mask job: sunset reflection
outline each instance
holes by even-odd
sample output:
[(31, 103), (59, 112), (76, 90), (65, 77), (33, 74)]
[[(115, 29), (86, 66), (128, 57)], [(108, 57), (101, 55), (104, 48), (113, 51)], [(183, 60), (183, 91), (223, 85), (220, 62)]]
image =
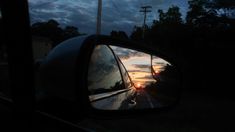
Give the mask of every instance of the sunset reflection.
[[(143, 88), (152, 83), (155, 83), (156, 81), (153, 77), (151, 71), (151, 55), (141, 52), (125, 48), (121, 48), (116, 46), (111, 46), (115, 53), (120, 59), (126, 68), (135, 86), (136, 87), (138, 88), (143, 87)], [(155, 73), (159, 73), (162, 71), (164, 71), (164, 67), (169, 63), (164, 60), (157, 57), (153, 57), (153, 68), (155, 72)]]

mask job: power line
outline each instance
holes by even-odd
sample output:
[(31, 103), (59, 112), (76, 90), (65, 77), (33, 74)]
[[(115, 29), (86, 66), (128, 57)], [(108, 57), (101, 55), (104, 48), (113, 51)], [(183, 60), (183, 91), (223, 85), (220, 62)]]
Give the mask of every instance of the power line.
[(152, 12), (150, 9), (153, 7), (151, 6), (142, 6), (141, 8), (143, 9), (139, 11), (144, 13), (144, 17), (143, 30), (143, 38), (144, 38), (146, 27), (147, 26), (146, 23), (146, 19), (147, 13)]

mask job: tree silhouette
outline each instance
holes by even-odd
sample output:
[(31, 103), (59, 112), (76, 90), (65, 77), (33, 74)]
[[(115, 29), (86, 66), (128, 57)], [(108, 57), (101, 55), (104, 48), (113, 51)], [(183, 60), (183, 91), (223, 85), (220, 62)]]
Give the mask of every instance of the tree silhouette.
[(196, 25), (198, 24), (198, 20), (202, 18), (203, 17), (205, 17), (207, 10), (206, 12), (205, 5), (209, 3), (205, 0), (192, 0), (188, 2), (189, 6), (189, 11), (187, 13), (186, 19), (187, 23), (191, 25), (194, 24), (192, 25)]
[(213, 0), (211, 3), (210, 7), (216, 8), (219, 9), (223, 8), (226, 9), (235, 9), (235, 1), (233, 0)]
[(65, 40), (66, 39), (80, 35), (79, 31), (78, 33), (78, 28), (73, 26), (66, 26), (64, 30), (63, 36)]
[(208, 6), (208, 8), (210, 8), (219, 12), (220, 12), (220, 15), (223, 16), (228, 16), (226, 17), (233, 15), (234, 15), (235, 11), (235, 1), (233, 0), (213, 0), (213, 2), (212, 0)]
[(54, 47), (61, 42), (72, 37), (74, 37), (80, 35), (82, 35), (78, 32), (78, 28), (77, 28), (73, 26), (66, 26), (65, 29), (61, 28), (59, 23), (57, 21), (53, 20), (50, 20), (46, 22), (40, 22), (34, 23), (31, 27), (32, 35), (45, 37), (51, 39), (53, 43), (53, 47)]
[(128, 35), (123, 31), (113, 31), (115, 30), (111, 31), (110, 36), (114, 38), (127, 39), (128, 39)]
[[(144, 41), (153, 43), (161, 41), (166, 40), (166, 36), (170, 36), (174, 37), (176, 32), (180, 32), (179, 31), (183, 22), (181, 17), (180, 8), (176, 6), (173, 6), (169, 8), (167, 12), (163, 12), (163, 10), (158, 10), (159, 16), (159, 20), (154, 20), (152, 26), (146, 28)], [(143, 31), (141, 27), (135, 26), (133, 31), (130, 37), (132, 40), (139, 41), (143, 41)]]
[(223, 23), (231, 23), (231, 21), (227, 19), (230, 16), (235, 12), (235, 1), (227, 0), (192, 0), (188, 2), (189, 4), (189, 10), (186, 17), (187, 24), (199, 27), (203, 27), (208, 26), (215, 27), (220, 24)]
[(142, 39), (143, 34), (143, 30), (142, 27), (134, 26), (134, 29), (131, 35), (130, 36), (131, 39), (135, 41), (142, 41), (143, 37)]
[(172, 25), (181, 24), (182, 22), (181, 14), (180, 12), (180, 8), (176, 6), (171, 6), (173, 7), (170, 7), (166, 13), (162, 12), (164, 11), (160, 9), (159, 11), (158, 9), (159, 17), (159, 23), (168, 25)]
[[(233, 81), (227, 82), (228, 76), (224, 73), (229, 73), (234, 69), (234, 65), (229, 63), (233, 58), (234, 48), (233, 42), (235, 41), (234, 33), (235, 35), (235, 18), (234, 20), (235, 12), (235, 1), (231, 0), (188, 0), (189, 8), (185, 19), (186, 22), (182, 21), (180, 12), (179, 11), (180, 9), (176, 7), (171, 7), (165, 12), (162, 10), (158, 10), (159, 18), (158, 20), (154, 20), (147, 33), (144, 40), (145, 43), (153, 48), (157, 49), (167, 55), (173, 57), (174, 61), (178, 64), (183, 75), (187, 77), (187, 81), (192, 89), (205, 88), (209, 92), (214, 92), (213, 86), (218, 87), (217, 91), (221, 91), (218, 86), (218, 84), (222, 87), (228, 86), (227, 83), (231, 85)], [(142, 27), (135, 27), (131, 35), (131, 40), (142, 41)], [(218, 63), (221, 60), (229, 64), (222, 63)], [(216, 72), (218, 69), (222, 69), (220, 73)], [(200, 83), (194, 83), (196, 79)], [(218, 83), (213, 83), (215, 79)], [(228, 94), (228, 91), (223, 93)], [(224, 78), (217, 78), (221, 76)]]

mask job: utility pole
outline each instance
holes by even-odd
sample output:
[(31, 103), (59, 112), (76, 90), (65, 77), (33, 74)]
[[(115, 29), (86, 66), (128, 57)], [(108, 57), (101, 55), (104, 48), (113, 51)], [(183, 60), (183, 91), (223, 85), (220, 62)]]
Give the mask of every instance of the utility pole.
[(144, 18), (143, 31), (143, 39), (145, 37), (146, 25), (146, 17), (147, 13), (151, 12), (150, 8), (152, 8), (152, 6), (142, 6), (141, 8), (143, 9), (139, 11), (144, 13)]
[(97, 16), (97, 20), (96, 33), (98, 36), (101, 32), (101, 23), (102, 9), (102, 0), (98, 0), (98, 7)]

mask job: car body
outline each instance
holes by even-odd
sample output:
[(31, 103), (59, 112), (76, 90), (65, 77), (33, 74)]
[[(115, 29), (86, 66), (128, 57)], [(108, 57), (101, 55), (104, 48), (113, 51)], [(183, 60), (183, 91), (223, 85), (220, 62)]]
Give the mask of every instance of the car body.
[[(118, 57), (112, 50), (112, 48), (106, 45), (104, 46), (108, 47), (104, 49), (109, 50), (111, 54), (115, 59), (119, 68), (119, 72), (121, 73), (123, 83), (119, 85), (124, 85), (123, 88), (118, 89), (110, 91), (99, 93), (101, 94), (95, 94), (89, 95), (89, 98), (91, 102), (91, 104), (94, 108), (108, 110), (126, 109), (130, 109), (132, 108), (136, 105), (135, 98), (136, 94), (136, 90), (130, 77), (128, 72), (127, 72), (125, 67), (122, 63), (120, 59)], [(96, 70), (102, 70), (100, 68)]]

